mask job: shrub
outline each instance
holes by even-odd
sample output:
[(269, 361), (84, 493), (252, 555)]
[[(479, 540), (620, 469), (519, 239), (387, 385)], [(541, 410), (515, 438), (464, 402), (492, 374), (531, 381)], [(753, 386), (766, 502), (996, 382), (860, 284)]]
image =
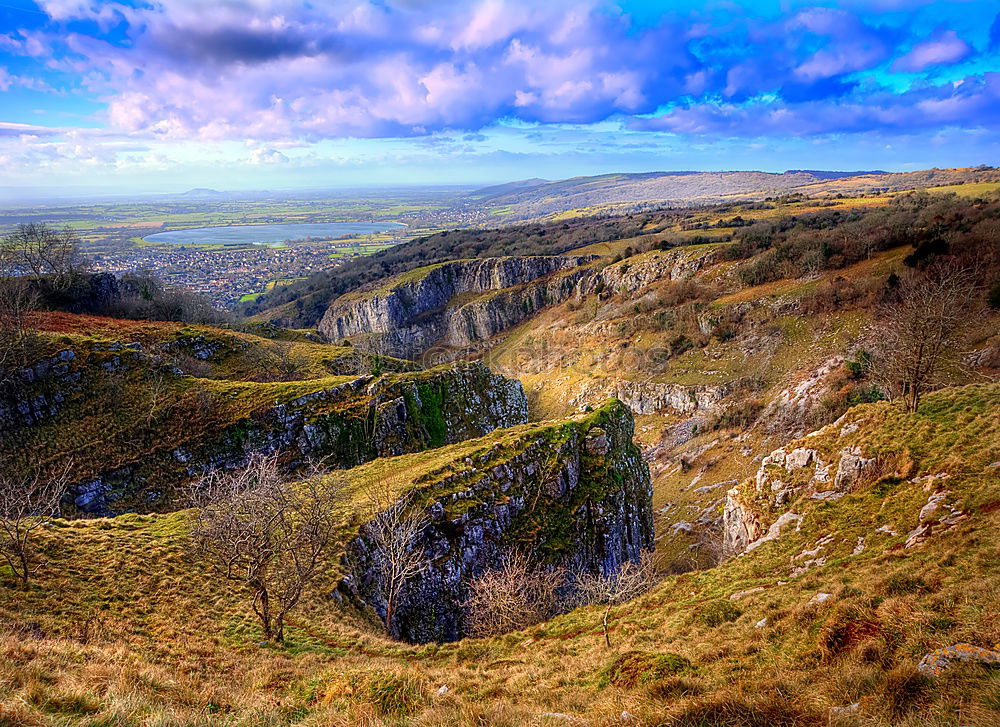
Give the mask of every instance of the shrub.
[(989, 292), (988, 301), (991, 308), (996, 309), (1000, 309), (1000, 278), (993, 285)]
[(693, 671), (694, 667), (686, 657), (672, 652), (657, 653), (640, 651), (628, 651), (614, 658), (601, 672), (598, 684), (601, 688), (611, 685), (624, 688), (631, 688), (637, 685), (646, 684)]
[(700, 610), (697, 617), (700, 622), (705, 625), (712, 628), (716, 627), (724, 623), (734, 621), (742, 615), (742, 611), (734, 604), (728, 600), (718, 600), (710, 603)]

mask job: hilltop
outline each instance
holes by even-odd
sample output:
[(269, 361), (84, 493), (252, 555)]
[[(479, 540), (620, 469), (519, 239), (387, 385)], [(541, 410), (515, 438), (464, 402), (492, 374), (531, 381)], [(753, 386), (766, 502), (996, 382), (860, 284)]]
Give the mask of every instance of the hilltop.
[(507, 191), (501, 186), (471, 195), (489, 208), (491, 214), (510, 221), (538, 218), (575, 211), (588, 213), (639, 210), (653, 202), (665, 206), (707, 205), (733, 199), (756, 200), (792, 193), (814, 196), (837, 194), (849, 196), (999, 180), (1000, 176), (993, 168), (976, 168), (893, 173), (880, 171), (852, 172), (808, 170), (791, 170), (781, 173), (753, 171), (728, 171), (710, 172), (688, 171), (598, 175), (548, 182), (513, 183)]

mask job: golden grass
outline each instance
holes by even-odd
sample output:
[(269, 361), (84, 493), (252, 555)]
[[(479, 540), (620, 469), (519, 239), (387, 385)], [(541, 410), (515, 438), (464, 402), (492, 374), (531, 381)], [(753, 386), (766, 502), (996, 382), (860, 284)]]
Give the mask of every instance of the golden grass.
[[(1000, 468), (988, 467), (1000, 458), (1000, 386), (974, 386), (933, 394), (915, 416), (884, 404), (855, 408), (843, 421), (859, 428), (844, 437), (833, 426), (804, 442), (830, 460), (846, 445), (893, 453), (908, 452), (910, 477), (947, 471), (946, 486), (971, 516), (917, 548), (899, 548), (928, 495), (921, 483), (879, 481), (830, 504), (803, 499), (792, 506), (805, 516), (802, 528), (714, 569), (670, 577), (653, 592), (617, 610), (610, 651), (603, 644), (599, 608), (584, 608), (514, 635), (442, 645), (408, 646), (387, 641), (323, 596), (324, 584), (293, 619), (288, 648), (263, 647), (239, 589), (219, 582), (186, 554), (185, 514), (122, 517), (112, 521), (57, 522), (41, 536), (47, 565), (29, 590), (0, 586), (0, 724), (79, 725), (396, 725), (565, 724), (566, 716), (596, 725), (620, 724), (625, 711), (640, 725), (832, 725), (830, 708), (861, 703), (851, 725), (933, 725), (994, 724), (1000, 715), (1000, 674), (975, 666), (961, 667), (932, 682), (917, 677), (912, 669), (925, 652), (957, 641), (989, 646), (1000, 642), (1000, 554), (993, 534), (1000, 525)], [(689, 675), (640, 678), (629, 686), (600, 685), (614, 659), (629, 651), (680, 654), (694, 665)], [(791, 577), (794, 556), (830, 534), (826, 564)], [(819, 591), (834, 594), (824, 605), (808, 605)], [(868, 540), (864, 553), (850, 555), (859, 534)], [(900, 534), (897, 538), (874, 533), (884, 523)], [(729, 595), (755, 587), (764, 589), (730, 602)], [(732, 611), (724, 620), (703, 615), (718, 610)]]

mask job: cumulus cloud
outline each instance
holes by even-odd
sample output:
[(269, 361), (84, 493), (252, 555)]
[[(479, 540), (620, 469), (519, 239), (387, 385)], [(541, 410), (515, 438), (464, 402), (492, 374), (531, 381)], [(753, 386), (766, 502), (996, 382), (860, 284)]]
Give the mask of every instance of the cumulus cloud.
[(287, 163), (289, 160), (287, 156), (281, 152), (273, 148), (264, 148), (252, 150), (249, 160), (253, 165), (261, 165)]
[(636, 120), (631, 123), (631, 128), (700, 135), (717, 134), (746, 137), (769, 136), (795, 137), (835, 133), (853, 133), (873, 130), (903, 133), (964, 124), (971, 118), (996, 129), (1000, 123), (1000, 73), (987, 73), (958, 83), (939, 87), (921, 87), (900, 95), (884, 92), (857, 99), (842, 100), (837, 106), (815, 101), (794, 104), (762, 101), (744, 104), (694, 104), (654, 118)]
[(958, 36), (954, 30), (942, 30), (936, 34), (934, 38), (917, 45), (908, 53), (895, 61), (892, 66), (892, 71), (913, 73), (921, 71), (930, 66), (949, 65), (959, 62), (968, 56), (971, 52), (970, 46)]
[[(982, 116), (961, 118), (947, 108), (990, 108), (986, 80), (966, 79), (965, 87), (918, 85), (902, 96), (880, 86), (876, 76), (887, 68), (914, 73), (967, 59), (973, 50), (954, 30), (942, 27), (930, 38), (912, 38), (908, 23), (892, 25), (864, 10), (865, 3), (844, 3), (838, 8), (796, 8), (777, 18), (732, 5), (724, 16), (706, 11), (665, 11), (658, 19), (641, 24), (605, 0), (367, 0), (305, 4), (291, 0), (230, 0), (224, 3), (185, 0), (137, 5), (93, 0), (45, 0), (39, 4), (52, 20), (46, 28), (0, 34), (0, 50), (42, 60), (49, 70), (78, 78), (80, 89), (106, 103), (106, 122), (121, 133), (181, 140), (257, 139), (276, 152), (281, 143), (351, 137), (371, 138), (425, 136), (447, 131), (475, 132), (510, 118), (524, 122), (587, 124), (620, 117), (633, 128), (656, 128), (689, 133), (741, 133), (738, 124), (767, 133), (817, 134), (898, 126), (896, 118), (917, 100), (928, 104), (923, 124), (929, 121), (969, 125), (984, 123)], [(253, 163), (274, 162), (258, 149)], [(0, 75), (0, 87), (13, 85), (12, 77)], [(1000, 18), (992, 33), (996, 45)]]

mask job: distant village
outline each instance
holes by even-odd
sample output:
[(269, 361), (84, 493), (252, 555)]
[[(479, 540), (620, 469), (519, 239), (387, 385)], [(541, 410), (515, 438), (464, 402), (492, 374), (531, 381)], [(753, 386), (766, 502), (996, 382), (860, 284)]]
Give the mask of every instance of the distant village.
[[(219, 308), (232, 308), (246, 295), (263, 292), (270, 282), (308, 277), (313, 273), (338, 265), (351, 257), (362, 255), (358, 250), (358, 241), (352, 240), (274, 248), (259, 246), (223, 248), (206, 248), (195, 245), (149, 248), (135, 248), (95, 253), (90, 258), (94, 270), (119, 274), (148, 270), (167, 283), (180, 285), (207, 295)], [(337, 251), (347, 246), (352, 252)], [(341, 257), (331, 257), (339, 252)]]

